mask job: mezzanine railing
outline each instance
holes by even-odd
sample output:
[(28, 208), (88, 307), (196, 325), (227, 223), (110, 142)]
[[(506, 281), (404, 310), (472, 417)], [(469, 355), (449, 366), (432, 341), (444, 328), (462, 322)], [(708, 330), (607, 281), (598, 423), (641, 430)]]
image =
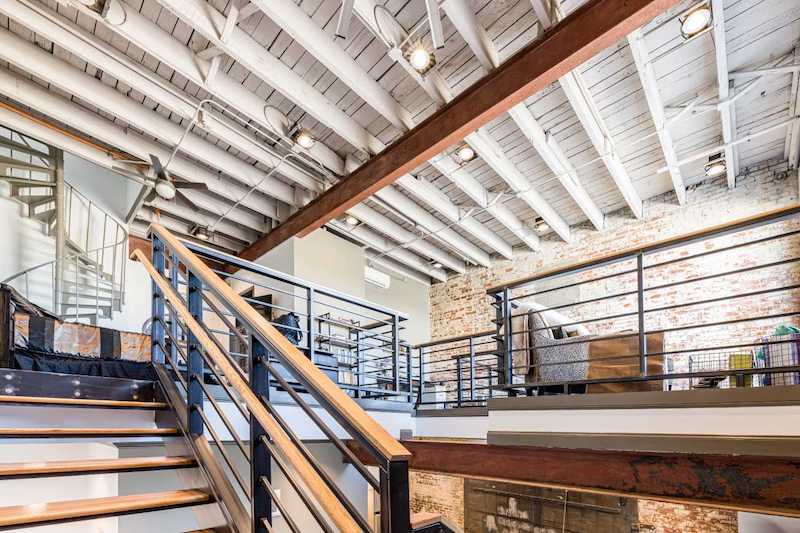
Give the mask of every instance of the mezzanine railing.
[(496, 334), (500, 384), (495, 388), (514, 394), (580, 393), (785, 385), (800, 384), (800, 268), (800, 206), (793, 205), (714, 227), (540, 273), (489, 289), (488, 293), (496, 310)]

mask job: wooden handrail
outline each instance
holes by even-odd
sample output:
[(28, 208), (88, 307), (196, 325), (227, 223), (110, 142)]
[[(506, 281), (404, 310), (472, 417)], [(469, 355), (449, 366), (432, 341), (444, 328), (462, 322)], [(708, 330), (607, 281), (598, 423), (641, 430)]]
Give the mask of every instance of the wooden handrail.
[(388, 461), (410, 457), (408, 450), (371, 417), (351, 398), (311, 362), (305, 355), (249, 304), (231, 287), (227, 284), (165, 228), (157, 224), (152, 224), (151, 229), (193, 273), (225, 303), (253, 329), (254, 334), (261, 334), (270, 346), (278, 351), (290, 366), (298, 372), (301, 378), (323, 396), (328, 403), (332, 406)]
[(534, 281), (591, 267), (622, 260), (641, 253), (648, 253), (711, 237), (788, 217), (800, 213), (800, 203), (786, 206), (747, 217), (743, 217), (707, 228), (668, 238), (648, 244), (631, 247), (621, 251), (549, 269), (488, 288), (486, 294), (493, 294), (506, 289), (516, 288)]
[[(300, 451), (273, 417), (226, 357), (211, 339), (206, 331), (191, 314), (171, 285), (155, 268), (140, 250), (135, 250), (131, 256), (140, 262), (158, 287), (205, 351), (210, 359), (222, 371), (232, 388), (237, 392), (250, 413), (270, 436), (275, 446), (293, 468), (331, 520), (341, 531), (352, 532), (360, 531), (359, 527), (336, 496), (304, 457)], [(200, 262), (189, 252), (183, 260), (188, 259)], [(166, 236), (175, 239), (164, 230), (158, 237)], [(196, 275), (195, 265), (189, 265)], [(212, 273), (213, 277), (222, 282)]]

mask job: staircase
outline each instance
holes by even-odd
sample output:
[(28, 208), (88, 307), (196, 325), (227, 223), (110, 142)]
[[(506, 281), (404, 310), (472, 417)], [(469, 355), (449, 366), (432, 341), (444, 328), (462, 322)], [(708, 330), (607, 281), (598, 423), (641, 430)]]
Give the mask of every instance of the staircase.
[(63, 155), (61, 151), (15, 132), (0, 133), (0, 179), (9, 185), (9, 197), (23, 204), (27, 217), (41, 223), (43, 232), (56, 241), (56, 255), (55, 259), (24, 270), (2, 281), (11, 285), (32, 302), (68, 320), (96, 324), (99, 319), (112, 319), (113, 313), (121, 311), (124, 300), (124, 290), (127, 242), (127, 232), (125, 227), (81, 193), (64, 181)]
[[(133, 253), (153, 281), (152, 366), (156, 378), (153, 382), (4, 369), (4, 388), (0, 390), (0, 531), (71, 522), (96, 520), (189, 507), (193, 513), (182, 513), (180, 525), (156, 515), (144, 531), (183, 533), (193, 530), (237, 533), (310, 532), (450, 533), (456, 531), (437, 515), (411, 515), (409, 509), (408, 462), (411, 454), (405, 448), (196, 255), (217, 252), (180, 241), (166, 229), (154, 223), (152, 261), (139, 249)], [(8, 501), (25, 490), (24, 483), (37, 478), (58, 478), (44, 487), (68, 487), (68, 480), (107, 475), (154, 475), (158, 471), (174, 471), (182, 484), (168, 491), (156, 481), (156, 490), (131, 494), (93, 494), (77, 499), (64, 489), (51, 497), (29, 496), (37, 501)], [(94, 442), (107, 452), (109, 443), (119, 447), (141, 442), (162, 444), (166, 452), (156, 457), (74, 456), (49, 459), (39, 457), (34, 447), (46, 443), (43, 454), (79, 441), (82, 446), (71, 450), (78, 456)], [(213, 332), (232, 314), (244, 328), (246, 363), (243, 369)], [(340, 458), (326, 464), (311, 451), (307, 440), (318, 433)], [(350, 451), (342, 439), (354, 439), (364, 446), (377, 468), (372, 471)], [(357, 477), (363, 478), (361, 501), (378, 501), (376, 512), (358, 507), (350, 488)], [(3, 461), (3, 453), (22, 441), (24, 461)], [(241, 260), (222, 254), (215, 261), (243, 266)], [(292, 403), (277, 403), (269, 398), (279, 393)], [(203, 305), (212, 298), (224, 314)], [(331, 473), (346, 463), (347, 476)]]
[[(80, 388), (80, 380), (68, 375), (8, 370), (17, 386), (10, 391), (22, 394), (0, 395), (0, 419), (8, 421), (27, 420), (30, 426), (0, 427), (0, 449), (11, 442), (35, 443), (46, 440), (48, 448), (58, 449), (60, 443), (78, 441), (82, 443), (117, 442), (134, 438), (163, 443), (173, 441), (168, 450), (182, 448), (189, 453), (191, 447), (174, 422), (169, 405), (151, 398), (145, 401), (133, 399), (139, 392), (126, 399), (100, 398), (74, 398), (75, 394), (104, 390), (111, 396), (119, 397), (118, 390), (154, 392), (156, 384), (111, 378), (92, 378), (91, 387)], [(0, 506), (0, 531), (19, 530), (32, 527), (213, 504), (216, 500), (207, 485), (135, 494), (69, 499), (70, 478), (87, 478), (105, 475), (184, 470), (197, 473), (201, 470), (197, 460), (191, 453), (169, 455), (116, 458), (91, 458), (44, 461), (0, 462), (0, 504), (8, 502), (19, 486), (21, 492), (31, 492), (31, 485), (20, 485), (39, 478), (57, 478), (51, 483), (63, 488), (64, 499)], [(123, 411), (137, 413), (131, 418), (142, 423), (121, 428), (111, 422), (100, 425), (70, 427), (70, 420), (113, 421)], [(48, 390), (62, 390), (67, 397), (24, 395), (27, 389), (40, 389), (41, 383), (48, 383)], [(64, 425), (41, 425), (45, 421), (50, 421), (59, 413), (67, 414)], [(208, 529), (205, 531), (223, 531), (223, 529)]]

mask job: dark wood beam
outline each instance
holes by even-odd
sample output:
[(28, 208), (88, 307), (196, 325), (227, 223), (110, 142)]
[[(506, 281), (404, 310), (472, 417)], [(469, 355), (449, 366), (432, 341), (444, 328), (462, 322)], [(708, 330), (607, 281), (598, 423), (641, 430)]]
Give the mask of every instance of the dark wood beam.
[(543, 36), (523, 49), (388, 147), (239, 254), (243, 259), (254, 260), (281, 243), (294, 236), (302, 237), (342, 214), (350, 208), (443, 151), (523, 100), (541, 90), (598, 53), (611, 46), (673, 5), (678, 0), (591, 0), (548, 31)]
[[(795, 458), (666, 453), (624, 452), (492, 445), (481, 443), (448, 441), (406, 440), (401, 443), (411, 452), (410, 469), (483, 479), (513, 482), (628, 497), (704, 505), (713, 507), (783, 515), (800, 516), (800, 459)], [(354, 441), (349, 441), (348, 445), (362, 462), (370, 464), (369, 454)]]

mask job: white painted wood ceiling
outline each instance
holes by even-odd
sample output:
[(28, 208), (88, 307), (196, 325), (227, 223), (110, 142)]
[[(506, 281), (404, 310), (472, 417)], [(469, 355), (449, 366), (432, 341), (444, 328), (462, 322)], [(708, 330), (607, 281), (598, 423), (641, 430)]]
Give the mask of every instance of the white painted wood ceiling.
[[(668, 120), (694, 100), (697, 108), (669, 127), (678, 161), (725, 143), (720, 111), (707, 107), (717, 103), (717, 44), (712, 30), (688, 42), (681, 37), (678, 16), (698, 2), (687, 0), (644, 27), (644, 44), (657, 79), (657, 90)], [(593, 103), (637, 194), (644, 200), (674, 189), (661, 145), (629, 42), (623, 40), (577, 69)], [(783, 60), (782, 66), (800, 62), (800, 4), (795, 0), (725, 0), (723, 17), (724, 47), (729, 72), (753, 70)], [(525, 101), (531, 115), (563, 151), (590, 199), (604, 215), (629, 206), (560, 83), (556, 83)], [(237, 26), (381, 142), (389, 144), (403, 133), (346, 84), (267, 15), (257, 10)], [(302, 0), (296, 4), (329, 37), (330, 47), (340, 47), (418, 122), (437, 110), (437, 103), (404, 69), (387, 55), (387, 46), (356, 16), (345, 40), (333, 37), (341, 0)], [(508, 113), (485, 128), (520, 173), (566, 223), (572, 226), (587, 222), (585, 213)], [(145, 68), (156, 80), (199, 100), (218, 97), (172, 68), (157, 49), (144, 49), (64, 0), (2, 0), (6, 2), (41, 8), (56, 18), (76, 24)], [(764, 77), (731, 107), (735, 122), (733, 139), (742, 139), (793, 118), (799, 113), (797, 70)], [(529, 0), (446, 0), (465, 3), (487, 33), (501, 63), (543, 31)], [(219, 69), (299, 125), (312, 131), (315, 138), (344, 159), (349, 155), (361, 161), (367, 157), (332, 129), (227, 54), (222, 54)], [(186, 128), (190, 120), (107, 73), (104, 65), (88, 63), (71, 50), (1, 13), (0, 27), (79, 69), (141, 105)], [(435, 51), (436, 69), (456, 95), (487, 73), (483, 65), (443, 10), (445, 48)], [(156, 135), (140, 128), (135, 115), (116, 114), (100, 108), (84, 94), (64, 90), (42, 73), (35, 61), (21, 58), (0, 61), (0, 68), (33, 82), (85, 110), (161, 144)], [(516, 232), (477, 205), (463, 189), (428, 163), (412, 174), (432, 183), (456, 206), (513, 248), (528, 249)], [(800, 139), (791, 137), (791, 124), (736, 145), (739, 176), (766, 165), (785, 166)], [(182, 46), (201, 53), (213, 44), (168, 8), (164, 0), (119, 0), (168, 33)], [(540, 217), (482, 157), (462, 166), (491, 194), (507, 193), (503, 203), (531, 231)], [(430, 43), (423, 0), (389, 0), (384, 6), (407, 31), (417, 28), (414, 38)], [(497, 250), (463, 226), (448, 219), (442, 211), (399, 185), (397, 190), (483, 252), (497, 256)], [(391, 203), (370, 199), (365, 204), (414, 235), (425, 235), (430, 230)], [(192, 132), (266, 173), (271, 167), (211, 134), (201, 124), (192, 127)], [(686, 188), (705, 180), (705, 157), (679, 166)], [(9, 98), (8, 102), (89, 138), (79, 122), (62, 121)], [(249, 5), (248, 0), (205, 0), (209, 7), (225, 15)], [(218, 244), (235, 251), (253, 239), (251, 232), (225, 236)], [(425, 240), (461, 262), (466, 258), (445, 239), (429, 236)], [(405, 247), (396, 233), (373, 227), (392, 251)], [(391, 255), (399, 270), (409, 268), (426, 276), (432, 272)], [(422, 265), (432, 265), (437, 259), (406, 245)], [(187, 220), (163, 208), (162, 213), (188, 228), (199, 220)], [(731, 96), (755, 78), (735, 78)], [(560, 6), (566, 15), (582, 2), (570, 0)], [(139, 219), (152, 220), (151, 207), (144, 206)], [(288, 184), (294, 183), (279, 171), (274, 176)], [(214, 219), (213, 213), (197, 213), (199, 218)], [(252, 216), (256, 210), (237, 206)], [(559, 240), (552, 232), (544, 238)], [(188, 155), (198, 165), (209, 166)]]

